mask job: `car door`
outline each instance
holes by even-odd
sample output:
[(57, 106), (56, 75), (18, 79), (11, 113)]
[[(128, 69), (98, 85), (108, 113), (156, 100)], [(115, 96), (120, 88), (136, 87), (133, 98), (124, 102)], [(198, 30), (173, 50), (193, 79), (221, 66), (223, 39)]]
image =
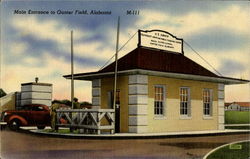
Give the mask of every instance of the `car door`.
[(22, 110), (21, 110), (18, 112), (20, 116), (22, 116), (25, 120), (26, 118), (26, 120), (29, 126), (30, 125), (34, 125), (34, 123), (33, 118), (31, 114), (32, 110), (32, 107), (28, 106), (30, 105), (27, 105), (23, 106)]
[(46, 109), (45, 110), (43, 106), (34, 106), (31, 113), (32, 115), (33, 121), (35, 126), (36, 125), (47, 125), (47, 122), (46, 121), (48, 117), (48, 113)]

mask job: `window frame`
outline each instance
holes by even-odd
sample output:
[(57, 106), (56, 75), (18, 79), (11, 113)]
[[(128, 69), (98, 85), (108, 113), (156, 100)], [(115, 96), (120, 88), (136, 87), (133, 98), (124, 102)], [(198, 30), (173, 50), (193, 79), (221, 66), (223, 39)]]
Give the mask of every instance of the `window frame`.
[[(203, 117), (208, 117), (208, 118), (213, 116), (213, 90), (209, 88), (204, 88), (202, 92), (202, 104), (203, 108), (202, 106)], [(204, 102), (204, 91), (208, 91), (209, 93), (209, 103), (205, 102), (207, 103)], [(206, 114), (205, 111), (206, 107), (205, 109), (205, 104), (210, 104), (209, 105), (209, 109), (207, 110), (209, 110), (209, 114)]]
[[(153, 113), (154, 111), (154, 116), (157, 120), (157, 118), (162, 118), (166, 117), (166, 86), (164, 85), (156, 84), (158, 85), (154, 85), (154, 106)], [(156, 108), (155, 109), (156, 105), (155, 104), (156, 100), (156, 93), (155, 89), (156, 87), (164, 89), (162, 91), (162, 99), (163, 97), (162, 104), (162, 114), (156, 114), (156, 110), (155, 112)]]
[[(190, 119), (192, 116), (191, 101), (191, 91), (190, 87), (180, 87), (179, 92), (179, 110), (180, 118), (183, 119)], [(187, 96), (186, 94), (187, 99), (186, 103), (187, 103), (186, 113), (182, 114), (181, 110), (182, 106), (182, 102), (186, 102), (181, 100), (183, 99), (182, 96), (182, 89), (186, 89), (187, 91)]]

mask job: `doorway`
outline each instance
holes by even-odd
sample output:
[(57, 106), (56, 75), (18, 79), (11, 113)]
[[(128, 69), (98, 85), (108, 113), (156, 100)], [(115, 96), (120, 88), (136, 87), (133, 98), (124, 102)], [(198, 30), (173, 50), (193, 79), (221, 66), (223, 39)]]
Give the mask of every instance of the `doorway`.
[(115, 109), (115, 133), (119, 133), (120, 131), (120, 90), (117, 90), (116, 93), (116, 101), (115, 108), (113, 108), (113, 100), (114, 102), (113, 97), (114, 99), (113, 91), (108, 91), (108, 105), (109, 109)]

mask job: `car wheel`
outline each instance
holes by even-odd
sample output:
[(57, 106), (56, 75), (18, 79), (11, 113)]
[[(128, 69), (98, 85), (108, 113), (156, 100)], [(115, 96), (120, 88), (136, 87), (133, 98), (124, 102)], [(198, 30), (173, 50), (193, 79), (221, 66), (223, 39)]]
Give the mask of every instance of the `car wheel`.
[(38, 129), (45, 129), (45, 126), (37, 126)]
[(12, 130), (18, 130), (20, 127), (20, 121), (17, 119), (13, 119), (15, 120), (11, 120), (9, 124), (9, 128)]

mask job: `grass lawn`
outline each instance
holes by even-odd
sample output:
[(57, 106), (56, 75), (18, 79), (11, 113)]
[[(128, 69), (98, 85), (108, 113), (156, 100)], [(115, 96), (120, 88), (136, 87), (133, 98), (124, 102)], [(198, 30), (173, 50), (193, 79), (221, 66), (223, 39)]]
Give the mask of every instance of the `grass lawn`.
[(248, 159), (250, 150), (250, 142), (240, 142), (242, 143), (238, 143), (226, 146), (221, 148), (210, 154), (207, 158), (208, 159)]
[(250, 122), (250, 111), (225, 111), (225, 124), (249, 124)]
[[(78, 134), (79, 133), (78, 130), (75, 130), (72, 132), (71, 133), (69, 129), (60, 129), (56, 132), (62, 134)], [(47, 129), (42, 131), (47, 132), (55, 132), (57, 131), (52, 131), (52, 129)]]

